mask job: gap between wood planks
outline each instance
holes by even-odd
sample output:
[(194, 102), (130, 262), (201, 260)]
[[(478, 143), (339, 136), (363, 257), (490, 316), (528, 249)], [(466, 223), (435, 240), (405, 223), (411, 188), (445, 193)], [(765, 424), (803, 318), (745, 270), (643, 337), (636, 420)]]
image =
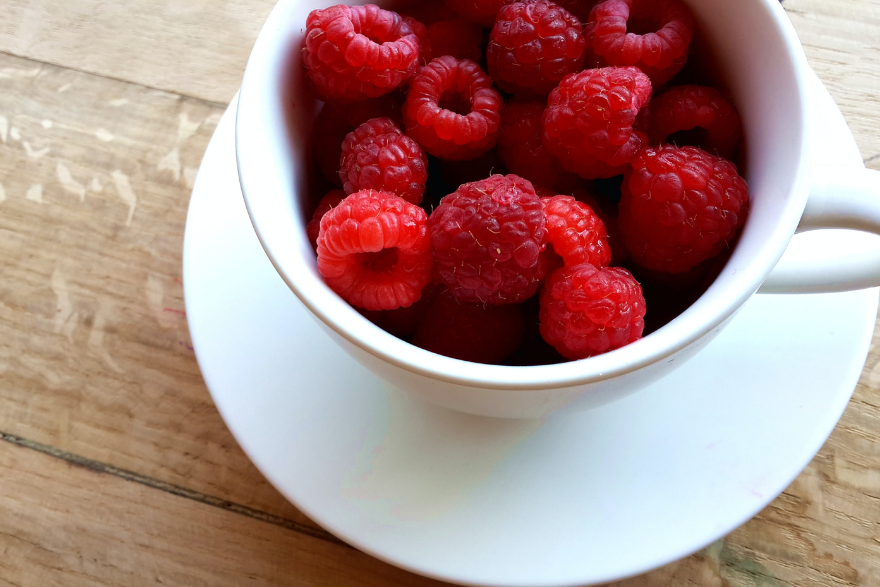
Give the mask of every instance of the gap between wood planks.
[(351, 548), (349, 545), (323, 530), (309, 526), (200, 492), (192, 490), (94, 460), (38, 442), (26, 439), (16, 435), (0, 431), (0, 439), (17, 446), (42, 453), (95, 472), (110, 475), (168, 493), (278, 526), (315, 538)]

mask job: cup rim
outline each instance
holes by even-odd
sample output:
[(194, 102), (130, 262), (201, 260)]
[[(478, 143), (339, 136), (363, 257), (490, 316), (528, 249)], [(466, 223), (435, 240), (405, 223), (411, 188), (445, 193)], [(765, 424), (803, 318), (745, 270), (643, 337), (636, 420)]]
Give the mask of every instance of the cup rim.
[(781, 257), (797, 227), (807, 200), (808, 89), (805, 74), (809, 67), (799, 38), (779, 2), (775, 0), (759, 0), (782, 37), (789, 61), (793, 67), (800, 108), (800, 138), (798, 163), (782, 221), (766, 239), (763, 254), (737, 273), (736, 281), (722, 289), (713, 284), (702, 297), (712, 292), (712, 304), (694, 304), (673, 320), (648, 336), (617, 350), (591, 358), (551, 365), (529, 366), (502, 366), (473, 363), (443, 356), (421, 349), (385, 332), (370, 322), (329, 289), (314, 269), (295, 254), (285, 255), (277, 244), (288, 240), (278, 233), (278, 225), (267, 218), (271, 211), (261, 205), (255, 180), (260, 174), (271, 173), (270, 164), (246, 146), (265, 138), (254, 114), (261, 106), (260, 86), (276, 87), (281, 83), (267, 83), (263, 59), (281, 60), (282, 48), (272, 44), (286, 29), (282, 17), (285, 7), (296, 0), (279, 0), (260, 32), (244, 74), (235, 121), (235, 146), (238, 173), (245, 204), (254, 229), (265, 252), (278, 273), (294, 293), (316, 318), (340, 337), (375, 358), (410, 372), (441, 382), (477, 388), (523, 391), (569, 388), (612, 379), (671, 357), (716, 329), (753, 295)]

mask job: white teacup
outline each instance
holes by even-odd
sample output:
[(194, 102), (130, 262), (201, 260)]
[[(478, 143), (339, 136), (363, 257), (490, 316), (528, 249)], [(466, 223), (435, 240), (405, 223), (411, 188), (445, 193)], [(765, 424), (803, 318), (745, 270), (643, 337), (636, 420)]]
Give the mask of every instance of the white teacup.
[(856, 257), (774, 270), (795, 231), (822, 228), (849, 228), (880, 233), (880, 173), (864, 169), (811, 166), (809, 146), (821, 139), (811, 126), (810, 70), (797, 35), (777, 0), (688, 0), (700, 27), (708, 39), (742, 119), (746, 141), (751, 208), (738, 243), (723, 271), (700, 299), (673, 321), (633, 344), (598, 357), (556, 365), (525, 367), (495, 366), (471, 363), (440, 356), (410, 345), (373, 325), (326, 286), (317, 270), (315, 257), (304, 230), (310, 215), (304, 196), (308, 139), (317, 103), (305, 86), (300, 51), (308, 12), (334, 4), (334, 0), (280, 0), (261, 32), (248, 63), (240, 95), (236, 128), (236, 146), (240, 179), (248, 211), (259, 239), (278, 272), (332, 339), (385, 382), (441, 406), (478, 415), (521, 418), (540, 417), (561, 409), (587, 409), (621, 398), (665, 376), (703, 348), (758, 289), (773, 293), (835, 291), (880, 286), (880, 260)]

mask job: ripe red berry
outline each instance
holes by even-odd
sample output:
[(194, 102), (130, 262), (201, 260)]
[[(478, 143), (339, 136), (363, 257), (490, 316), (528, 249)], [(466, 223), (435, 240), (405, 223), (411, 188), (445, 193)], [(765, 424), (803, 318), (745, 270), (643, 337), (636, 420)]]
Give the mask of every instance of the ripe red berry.
[(545, 148), (542, 138), (542, 118), (545, 108), (543, 101), (533, 100), (522, 100), (514, 98), (506, 103), (502, 116), (502, 122), (498, 145), (498, 153), (510, 172), (529, 180), (536, 186), (567, 188), (573, 186), (579, 181), (574, 174), (565, 170), (557, 159)]
[(692, 85), (673, 87), (652, 100), (649, 138), (652, 145), (659, 145), (667, 142), (674, 143), (678, 146), (695, 146), (729, 160), (735, 156), (741, 136), (741, 129), (739, 117), (734, 109), (718, 90), (708, 87)]
[(599, 268), (607, 266), (611, 260), (611, 250), (608, 244), (606, 229), (603, 222), (589, 206), (570, 196), (559, 195), (542, 199), (547, 231), (546, 242), (552, 246), (553, 252), (561, 258), (565, 266), (571, 266), (588, 263)]
[(499, 87), (506, 92), (545, 95), (551, 91), (568, 74), (580, 71), (584, 58), (585, 43), (580, 20), (556, 4), (547, 0), (526, 0), (505, 5), (499, 12), (491, 32), (486, 55), (489, 73)]
[(340, 204), (346, 196), (345, 192), (341, 190), (333, 190), (329, 192), (320, 200), (312, 218), (307, 225), (306, 230), (309, 239), (312, 245), (313, 249), (317, 250), (317, 242), (320, 231), (320, 222), (324, 215), (333, 208)]
[(433, 60), (411, 81), (403, 111), (407, 134), (416, 140), (428, 153), (443, 159), (462, 160), (475, 158), (489, 150), (496, 144), (500, 126), (500, 111), (503, 105), (501, 95), (492, 88), (492, 80), (472, 61), (456, 59), (450, 56), (444, 56)]
[(429, 222), (437, 272), (442, 281), (460, 301), (499, 304), (518, 303), (532, 296), (544, 276), (546, 260), (541, 254), (545, 248), (546, 229), (542, 205), (530, 183), (514, 175), (503, 176), (497, 175), (482, 181), (462, 185), (453, 193), (445, 197), (431, 215)]
[(483, 29), (479, 25), (459, 19), (442, 21), (429, 25), (427, 33), (432, 49), (432, 54), (434, 58), (447, 55), (460, 59), (467, 59), (478, 63), (482, 60), (484, 37)]
[(582, 23), (586, 23), (592, 8), (601, 0), (558, 0), (557, 3), (566, 10), (577, 17)]
[(456, 359), (480, 363), (497, 364), (515, 352), (523, 342), (525, 326), (521, 305), (486, 305), (462, 302), (446, 291), (440, 295), (421, 321), (413, 337), (413, 344), (429, 351)]
[(420, 299), (408, 307), (403, 307), (393, 310), (377, 311), (359, 310), (360, 313), (378, 327), (399, 338), (409, 340), (415, 332), (427, 312), (433, 305), (438, 296), (446, 288), (441, 285), (430, 282), (423, 290)]
[(342, 181), (345, 192), (349, 194), (366, 189), (391, 192), (416, 205), (421, 202), (427, 179), (427, 160), (424, 153), (417, 143), (402, 133), (398, 126), (389, 118), (374, 118), (364, 123), (347, 135), (342, 147), (339, 176)]
[(670, 273), (684, 273), (699, 263), (716, 255), (726, 248), (743, 221), (749, 196), (747, 183), (739, 176), (735, 164), (693, 147), (679, 148), (669, 145), (644, 149), (633, 161), (623, 183), (619, 222), (625, 242), (635, 262), (649, 269)]
[(595, 356), (624, 346), (639, 339), (644, 331), (645, 301), (640, 285), (627, 270), (620, 268), (609, 268), (599, 269), (589, 264), (582, 264), (557, 270), (548, 279), (542, 291), (540, 302), (540, 331), (543, 339), (565, 357), (574, 360)]
[(391, 310), (412, 305), (420, 298), (423, 289), (431, 280), (432, 256), (425, 211), (391, 193), (365, 190), (348, 196), (337, 206), (325, 214), (321, 220), (318, 241), (318, 268), (329, 287), (352, 305), (369, 310)]
[(625, 171), (629, 162), (643, 145), (643, 138), (632, 128), (639, 110), (651, 100), (651, 83), (647, 76), (635, 67), (610, 67), (596, 70), (587, 70), (568, 76), (549, 94), (548, 105), (543, 116), (543, 141), (546, 148), (557, 157), (564, 168), (587, 179), (606, 178), (621, 174)]
[(487, 27), (491, 27), (495, 20), (496, 15), (506, 2), (508, 0), (445, 0), (446, 5), (454, 10), (461, 18)]
[(393, 90), (415, 74), (419, 63), (419, 41), (415, 33), (399, 14), (381, 9), (374, 5), (356, 6), (336, 5), (323, 10), (312, 11), (307, 18), (305, 39), (302, 55), (304, 65), (320, 98), (346, 102), (351, 102), (379, 96)]
[(606, 0), (596, 5), (591, 12), (584, 28), (588, 52), (593, 54), (587, 57), (586, 67), (599, 67), (607, 65), (624, 66), (636, 66), (649, 76), (653, 85), (659, 87), (667, 82), (682, 69), (687, 59), (690, 44), (694, 31), (694, 23), (692, 13), (681, 0)]

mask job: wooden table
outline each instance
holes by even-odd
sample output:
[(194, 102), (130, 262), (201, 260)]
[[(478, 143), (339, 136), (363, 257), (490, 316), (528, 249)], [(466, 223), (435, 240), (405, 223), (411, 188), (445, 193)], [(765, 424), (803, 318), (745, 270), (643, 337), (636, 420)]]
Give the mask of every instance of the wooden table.
[[(226, 429), (199, 374), (187, 330), (181, 279), (181, 251), (189, 193), (207, 141), (237, 88), (250, 48), (274, 0), (1, 0), (0, 9), (0, 439), (0, 585), (439, 585), (380, 562), (336, 541), (284, 500), (255, 469)], [(696, 555), (618, 586), (681, 586), (880, 585), (880, 340), (877, 336), (850, 408), (822, 451), (786, 492), (748, 524)], [(868, 165), (880, 169), (880, 0), (785, 0), (812, 63), (845, 113)]]

